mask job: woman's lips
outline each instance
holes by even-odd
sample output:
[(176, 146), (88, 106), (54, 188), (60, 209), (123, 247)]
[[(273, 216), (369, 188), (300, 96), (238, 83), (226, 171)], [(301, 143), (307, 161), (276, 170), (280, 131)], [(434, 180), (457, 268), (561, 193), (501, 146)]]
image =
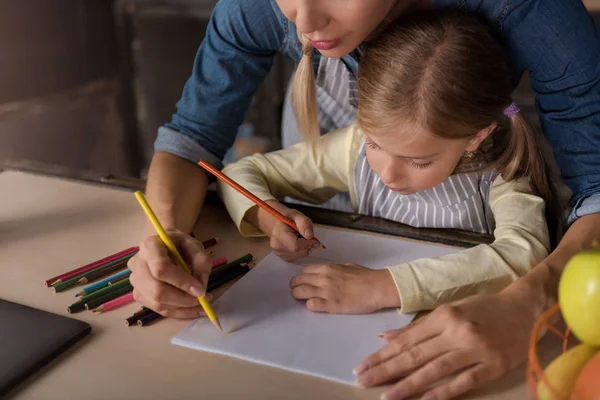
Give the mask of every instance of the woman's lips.
[(336, 39), (334, 40), (310, 40), (312, 46), (318, 50), (322, 50), (324, 51), (333, 49), (341, 43), (341, 39)]

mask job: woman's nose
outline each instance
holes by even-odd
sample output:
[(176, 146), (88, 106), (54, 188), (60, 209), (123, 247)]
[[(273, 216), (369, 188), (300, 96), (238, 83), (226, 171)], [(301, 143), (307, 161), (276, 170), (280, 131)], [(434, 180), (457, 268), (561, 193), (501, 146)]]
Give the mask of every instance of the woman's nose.
[[(318, 32), (327, 26), (329, 22), (329, 18), (326, 11), (327, 1), (321, 0), (301, 0), (297, 2), (295, 22), (298, 31), (305, 35), (309, 35), (314, 32)], [(316, 38), (310, 37), (312, 39), (327, 39), (329, 38), (314, 37)]]

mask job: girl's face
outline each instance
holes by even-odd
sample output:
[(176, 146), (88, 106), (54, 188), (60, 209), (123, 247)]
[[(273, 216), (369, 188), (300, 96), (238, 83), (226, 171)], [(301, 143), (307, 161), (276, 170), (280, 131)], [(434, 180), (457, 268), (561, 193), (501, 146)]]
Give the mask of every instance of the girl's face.
[[(341, 58), (352, 51), (367, 38), (384, 19), (393, 7), (397, 4), (398, 0), (276, 0), (283, 14), (296, 25), (298, 31), (311, 41), (314, 48), (327, 57), (336, 58)], [(407, 3), (410, 0), (399, 0)]]
[(385, 185), (392, 190), (405, 195), (429, 189), (438, 185), (448, 178), (456, 168), (466, 151), (475, 151), (479, 145), (492, 131), (496, 124), (478, 133), (474, 138), (458, 139), (448, 139), (436, 137), (425, 131), (418, 131), (398, 134), (397, 132), (366, 136), (366, 156), (371, 167), (377, 174)]

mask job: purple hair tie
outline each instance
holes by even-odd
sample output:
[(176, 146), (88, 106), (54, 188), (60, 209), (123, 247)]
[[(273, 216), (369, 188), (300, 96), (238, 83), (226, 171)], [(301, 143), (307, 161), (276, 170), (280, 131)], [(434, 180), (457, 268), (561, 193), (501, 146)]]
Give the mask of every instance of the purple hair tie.
[(516, 102), (513, 101), (504, 111), (504, 115), (509, 119), (516, 115), (520, 112), (520, 109), (516, 103)]

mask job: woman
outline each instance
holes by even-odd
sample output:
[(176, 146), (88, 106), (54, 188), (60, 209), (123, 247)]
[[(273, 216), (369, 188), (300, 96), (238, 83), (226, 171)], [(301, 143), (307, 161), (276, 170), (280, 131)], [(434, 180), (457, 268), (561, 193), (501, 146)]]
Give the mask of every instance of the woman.
[[(232, 142), (256, 87), (268, 72), (276, 53), (281, 52), (297, 61), (302, 59), (302, 47), (298, 36), (318, 50), (311, 59), (317, 72), (319, 112), (322, 121), (331, 120), (333, 126), (320, 128), (332, 129), (350, 119), (353, 107), (354, 78), (361, 43), (382, 29), (387, 21), (408, 10), (431, 7), (475, 11), (495, 29), (496, 35), (507, 45), (518, 79), (524, 70), (529, 70), (544, 132), (553, 148), (565, 182), (573, 190), (571, 226), (556, 250), (530, 273), (497, 295), (474, 297), (439, 309), (405, 329), (390, 335), (390, 345), (358, 368), (360, 383), (369, 386), (409, 374), (388, 392), (389, 398), (404, 398), (451, 374), (459, 364), (463, 366), (461, 374), (429, 392), (430, 398), (444, 399), (458, 396), (485, 381), (499, 377), (524, 360), (529, 332), (534, 320), (556, 294), (558, 278), (568, 258), (600, 235), (600, 158), (598, 152), (600, 145), (600, 41), (593, 24), (581, 2), (573, 0), (289, 0), (221, 0), (214, 10), (205, 39), (199, 49), (194, 68), (172, 121), (159, 131), (148, 180), (147, 193), (150, 202), (165, 226), (173, 231), (172, 235), (198, 274), (205, 278), (210, 268), (209, 259), (198, 244), (186, 235), (194, 225), (206, 193), (207, 177), (194, 163), (202, 158), (217, 166)], [(190, 319), (201, 313), (194, 296), (205, 292), (199, 280), (185, 274), (172, 264), (164, 247), (156, 237), (150, 235), (130, 264), (136, 300), (167, 316)]]

